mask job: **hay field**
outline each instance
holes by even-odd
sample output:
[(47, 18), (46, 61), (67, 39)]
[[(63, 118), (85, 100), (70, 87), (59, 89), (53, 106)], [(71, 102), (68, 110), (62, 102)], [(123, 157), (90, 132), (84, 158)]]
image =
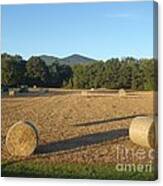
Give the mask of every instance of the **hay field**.
[[(52, 164), (59, 163), (63, 164), (66, 163), (72, 163), (92, 165), (92, 164), (101, 165), (113, 165), (119, 162), (132, 163), (145, 163), (150, 161), (147, 155), (142, 159), (136, 159), (131, 155), (125, 158), (117, 159), (117, 145), (136, 151), (141, 148), (148, 153), (149, 148), (144, 148), (136, 145), (128, 139), (128, 129), (133, 118), (137, 116), (150, 115), (155, 111), (153, 106), (154, 100), (153, 92), (134, 92), (125, 97), (119, 97), (117, 93), (113, 93), (107, 96), (97, 95), (83, 96), (79, 93), (73, 94), (60, 94), (55, 95), (51, 94), (45, 96), (27, 97), (29, 96), (15, 97), (6, 97), (2, 98), (2, 161), (24, 161), (22, 162), (31, 161), (34, 163), (41, 162), (45, 164), (48, 163)], [(34, 154), (27, 159), (23, 159), (10, 156), (7, 151), (5, 144), (5, 139), (8, 129), (15, 123), (20, 120), (28, 120), (34, 122), (38, 130), (39, 138), (39, 144)]]

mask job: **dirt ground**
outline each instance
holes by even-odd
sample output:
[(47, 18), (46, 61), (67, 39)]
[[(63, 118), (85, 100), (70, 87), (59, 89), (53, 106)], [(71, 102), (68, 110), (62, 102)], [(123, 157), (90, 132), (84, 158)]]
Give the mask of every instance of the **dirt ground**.
[[(128, 133), (128, 129), (133, 118), (137, 116), (149, 115), (153, 114), (154, 110), (153, 104), (154, 100), (152, 92), (140, 92), (138, 93), (132, 93), (124, 97), (119, 97), (116, 93), (106, 96), (99, 95), (83, 96), (79, 94), (70, 94), (29, 97), (6, 97), (2, 98), (2, 160), (16, 160), (20, 158), (11, 157), (8, 153), (5, 144), (5, 139), (8, 129), (15, 123), (20, 120), (28, 120), (33, 122), (38, 130), (39, 138), (39, 145), (35, 152), (30, 158), (35, 160), (52, 162), (87, 163), (105, 163), (130, 162), (149, 162), (149, 157), (148, 155), (149, 149), (136, 145), (129, 140)], [(139, 150), (143, 150), (145, 154), (142, 159), (135, 157), (135, 153)], [(123, 153), (126, 148), (129, 152), (129, 156)]]

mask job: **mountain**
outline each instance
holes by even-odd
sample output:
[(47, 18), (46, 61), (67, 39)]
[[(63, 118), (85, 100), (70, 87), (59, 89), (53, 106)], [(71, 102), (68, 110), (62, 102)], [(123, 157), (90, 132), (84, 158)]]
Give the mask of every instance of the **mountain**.
[(78, 54), (75, 54), (64, 58), (60, 58), (52, 56), (44, 55), (38, 56), (43, 60), (44, 60), (47, 65), (51, 65), (52, 63), (57, 62), (61, 64), (73, 65), (76, 64), (85, 64), (97, 62), (97, 60), (83, 56)]
[(97, 62), (95, 59), (89, 58), (81, 55), (75, 54), (70, 56), (69, 56), (62, 59), (63, 63), (71, 65), (78, 64), (83, 64)]
[(44, 55), (40, 55), (42, 56), (38, 56), (44, 61), (45, 61), (45, 62), (48, 66), (55, 62), (56, 62), (60, 59), (59, 58), (52, 56)]

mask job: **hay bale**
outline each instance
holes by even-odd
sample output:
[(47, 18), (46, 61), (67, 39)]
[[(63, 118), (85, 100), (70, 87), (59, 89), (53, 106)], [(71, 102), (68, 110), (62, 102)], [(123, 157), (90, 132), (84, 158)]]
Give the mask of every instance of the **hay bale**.
[(156, 138), (155, 131), (156, 126), (153, 117), (137, 117), (133, 119), (129, 129), (129, 136), (131, 140), (135, 143), (144, 147), (153, 148), (155, 148), (155, 136)]
[(9, 90), (9, 96), (16, 96), (16, 91), (14, 90)]
[(40, 90), (40, 94), (41, 93), (43, 94), (48, 93), (48, 89), (46, 88), (44, 88)]
[(34, 151), (36, 147), (38, 142), (38, 138), (37, 131), (33, 124), (27, 121), (20, 121), (11, 126), (11, 127), (8, 131), (6, 138), (6, 146), (9, 153), (14, 156), (21, 156), (25, 157), (31, 155)]
[(37, 85), (33, 85), (33, 88), (36, 89), (37, 87)]
[(93, 91), (96, 89), (92, 88), (89, 90)]
[(21, 85), (20, 89), (19, 90), (20, 93), (28, 93), (28, 86), (26, 85)]
[(119, 95), (119, 97), (123, 97), (126, 96), (126, 91), (124, 89), (120, 89), (118, 93)]
[(83, 96), (88, 96), (88, 91), (84, 90), (81, 92), (82, 97)]

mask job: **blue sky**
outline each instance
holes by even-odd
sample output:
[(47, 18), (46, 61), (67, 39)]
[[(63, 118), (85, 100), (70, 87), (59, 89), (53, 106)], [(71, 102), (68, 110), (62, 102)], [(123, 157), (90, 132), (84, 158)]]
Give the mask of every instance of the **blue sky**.
[(153, 57), (153, 5), (152, 1), (144, 2), (130, 2), (94, 3), (58, 4), (13, 5), (2, 5), (2, 52), (7, 52), (11, 54), (20, 54), (26, 59), (33, 55), (47, 54), (59, 57), (64, 57), (73, 54), (79, 54), (103, 60), (113, 57), (118, 57), (131, 56), (140, 58), (143, 57)]

